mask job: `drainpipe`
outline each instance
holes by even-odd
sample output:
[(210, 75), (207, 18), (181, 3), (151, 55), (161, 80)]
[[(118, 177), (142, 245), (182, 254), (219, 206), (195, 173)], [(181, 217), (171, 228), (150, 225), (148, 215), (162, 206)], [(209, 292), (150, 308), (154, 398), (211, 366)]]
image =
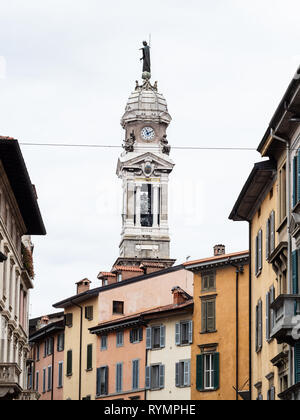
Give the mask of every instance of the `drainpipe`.
[(55, 367), (54, 365), (55, 359), (54, 361), (55, 344), (55, 340), (53, 335), (53, 345), (52, 362), (52, 377), (51, 381), (52, 379), (51, 394), (51, 398), (52, 402), (54, 398), (54, 371)]
[(252, 401), (252, 223), (253, 222), (249, 221), (249, 383), (250, 401)]
[[(290, 146), (288, 141), (274, 134), (274, 130), (271, 128), (271, 136), (275, 139), (282, 142), (286, 145), (286, 186), (287, 194), (286, 201), (287, 223), (288, 245), (287, 273), (288, 285), (288, 294), (292, 294), (292, 287), (291, 264), (291, 250), (292, 246), (291, 241), (290, 227), (291, 215), (291, 193), (290, 170)], [(289, 387), (293, 386), (293, 353), (291, 347), (289, 349)]]
[(81, 400), (81, 396), (82, 380), (82, 333), (83, 327), (82, 329), (83, 319), (83, 310), (82, 306), (79, 305), (72, 301), (71, 302), (72, 304), (80, 309), (80, 342), (79, 361), (79, 386), (78, 391), (79, 397), (79, 401)]

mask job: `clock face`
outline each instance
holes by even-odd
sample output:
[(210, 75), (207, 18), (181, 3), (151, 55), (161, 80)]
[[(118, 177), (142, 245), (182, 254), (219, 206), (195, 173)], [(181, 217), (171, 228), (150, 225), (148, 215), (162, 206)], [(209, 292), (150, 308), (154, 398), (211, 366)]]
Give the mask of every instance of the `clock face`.
[(153, 128), (149, 127), (144, 127), (141, 132), (141, 135), (143, 139), (148, 141), (152, 140), (155, 136), (155, 132)]

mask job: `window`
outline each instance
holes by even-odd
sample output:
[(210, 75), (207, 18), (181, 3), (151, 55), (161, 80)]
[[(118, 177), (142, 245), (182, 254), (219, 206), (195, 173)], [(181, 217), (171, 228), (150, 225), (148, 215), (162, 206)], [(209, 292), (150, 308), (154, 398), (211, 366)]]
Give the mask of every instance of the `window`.
[(59, 362), (58, 367), (58, 388), (62, 388), (63, 384), (63, 362)]
[(266, 224), (266, 259), (268, 260), (270, 256), (273, 252), (275, 248), (275, 213), (273, 210)]
[(87, 345), (87, 371), (91, 371), (92, 369), (92, 352), (93, 348), (92, 344), (88, 344), (90, 345)]
[(124, 335), (123, 331), (119, 331), (121, 332), (117, 332), (116, 337), (116, 346), (118, 347), (122, 347), (124, 344)]
[(47, 340), (45, 340), (44, 343), (44, 358), (47, 357), (47, 348), (48, 344), (47, 346)]
[(193, 340), (193, 322), (191, 321), (183, 321), (179, 323), (176, 323), (175, 328), (175, 344), (178, 346), (187, 344), (191, 344)]
[(139, 389), (139, 360), (133, 360), (132, 363), (132, 390), (136, 390)]
[(145, 388), (149, 390), (155, 390), (162, 389), (164, 388), (165, 378), (165, 366), (160, 364), (156, 364), (158, 365), (147, 366), (146, 369), (146, 375)]
[(299, 278), (298, 274), (299, 262), (298, 257), (299, 259), (299, 251), (297, 250), (292, 252), (292, 276), (293, 290), (293, 294), (298, 294), (299, 290)]
[(54, 337), (49, 337), (51, 338), (47, 339), (47, 356), (52, 355), (54, 351)]
[(73, 323), (73, 314), (71, 313), (67, 313), (69, 314), (65, 314), (65, 326), (69, 327), (70, 328), (72, 327)]
[(101, 336), (100, 341), (101, 339), (101, 351), (107, 350), (107, 337), (108, 336), (105, 335)]
[(275, 316), (274, 311), (270, 307), (273, 302), (274, 302), (275, 298), (275, 290), (274, 286), (272, 286), (269, 291), (266, 295), (266, 341), (270, 341), (272, 330), (274, 326), (275, 322)]
[(140, 203), (141, 207), (141, 226), (144, 227), (152, 227), (153, 223), (152, 204), (152, 185), (150, 184), (143, 184), (141, 188)]
[(40, 344), (37, 344), (36, 347), (36, 361), (39, 361), (40, 359)]
[(46, 368), (44, 368), (43, 371), (43, 393), (47, 392), (46, 391)]
[(48, 366), (48, 391), (51, 391), (52, 389), (52, 366)]
[(262, 348), (262, 302), (260, 299), (256, 307), (256, 352), (259, 352)]
[(197, 370), (196, 374), (197, 390), (201, 392), (215, 390), (219, 388), (219, 353), (213, 352), (215, 353), (209, 353), (205, 354), (205, 353), (197, 356)]
[(67, 376), (71, 376), (72, 374), (72, 350), (69, 350), (67, 353)]
[[(286, 165), (282, 165), (284, 166), (279, 170), (279, 214), (280, 224), (286, 217)], [(295, 199), (296, 201), (296, 196), (293, 195), (293, 200)], [(294, 187), (295, 189), (295, 185), (293, 185)]]
[(299, 201), (300, 199), (300, 154), (300, 150), (297, 155), (294, 157), (293, 162), (293, 207), (295, 207)]
[(122, 280), (122, 273), (118, 273), (117, 278), (117, 282), (121, 282)]
[(276, 391), (274, 386), (273, 386), (268, 390), (267, 395), (267, 400), (273, 401), (276, 400)]
[(201, 277), (202, 283), (202, 289), (203, 293), (205, 291), (215, 290), (216, 286), (215, 281), (215, 272), (205, 272), (204, 274), (203, 272)]
[(97, 396), (101, 396), (109, 394), (108, 393), (108, 368), (106, 365), (105, 367), (101, 367), (97, 369), (97, 379), (96, 392)]
[(139, 328), (135, 328), (130, 331), (130, 343), (137, 343), (142, 341), (143, 339), (143, 328), (141, 327)]
[(295, 344), (294, 351), (294, 362), (295, 380), (295, 384), (299, 384), (300, 382), (300, 343), (298, 340)]
[(255, 273), (257, 277), (260, 273), (262, 269), (262, 230), (260, 230), (256, 238), (255, 251)]
[(123, 363), (117, 363), (116, 366), (116, 392), (118, 393), (122, 392), (123, 382)]
[(85, 308), (85, 319), (89, 320), (89, 321), (93, 320), (93, 306), (88, 306), (86, 307)]
[(89, 395), (87, 396), (82, 398), (82, 400), (91, 400), (91, 396)]
[(58, 335), (57, 340), (57, 351), (59, 352), (64, 351), (64, 333), (62, 333)]
[(215, 332), (216, 330), (216, 299), (214, 298), (212, 299), (204, 299), (203, 298), (201, 308), (202, 306), (202, 333), (206, 333)]
[(37, 371), (36, 374), (35, 390), (37, 392), (39, 392), (39, 371)]
[(176, 387), (189, 387), (191, 382), (190, 377), (191, 377), (190, 372), (190, 360), (186, 361), (182, 361), (178, 363), (176, 363), (175, 368), (175, 383)]
[(113, 314), (124, 314), (124, 302), (122, 301), (113, 301)]
[(148, 327), (146, 330), (146, 349), (153, 349), (164, 348), (165, 346), (165, 326), (161, 325), (163, 326)]

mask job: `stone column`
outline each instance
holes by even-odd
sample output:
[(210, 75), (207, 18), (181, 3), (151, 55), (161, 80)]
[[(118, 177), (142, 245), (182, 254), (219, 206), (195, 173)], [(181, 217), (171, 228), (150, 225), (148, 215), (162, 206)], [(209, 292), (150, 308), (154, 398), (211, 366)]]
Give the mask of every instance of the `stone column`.
[(133, 181), (129, 181), (128, 183), (127, 200), (127, 225), (133, 226), (134, 224), (134, 191), (135, 185)]
[(135, 210), (136, 218), (136, 226), (139, 227), (141, 226), (141, 184), (136, 184), (136, 206)]
[(127, 183), (125, 179), (123, 182), (123, 224), (125, 224), (127, 217)]
[(15, 316), (19, 322), (20, 318), (20, 273), (18, 272), (16, 272), (16, 284), (15, 301)]
[(161, 190), (162, 188), (161, 199), (162, 204), (161, 223), (165, 226), (169, 225), (168, 224), (168, 184), (166, 183), (164, 184), (162, 184)]
[(11, 266), (10, 273), (10, 283), (11, 287), (10, 292), (10, 300), (9, 304), (12, 309), (11, 312), (13, 320), (14, 319), (16, 311), (15, 304), (16, 283), (16, 266), (13, 260), (11, 258), (10, 262)]
[(153, 227), (156, 228), (158, 227), (158, 223), (159, 205), (159, 184), (154, 184), (152, 188), (153, 188)]

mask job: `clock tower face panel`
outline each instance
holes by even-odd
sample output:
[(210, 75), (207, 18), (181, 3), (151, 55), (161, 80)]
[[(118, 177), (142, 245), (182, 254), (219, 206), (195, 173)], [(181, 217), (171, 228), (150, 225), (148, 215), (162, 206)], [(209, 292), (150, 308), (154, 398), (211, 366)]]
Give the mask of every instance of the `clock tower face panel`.
[(133, 130), (136, 137), (137, 142), (145, 144), (154, 143), (158, 143), (163, 137), (166, 133), (167, 126), (164, 124), (158, 124), (149, 122), (142, 122), (132, 123), (128, 124), (126, 128), (126, 135), (128, 139), (129, 135)]

